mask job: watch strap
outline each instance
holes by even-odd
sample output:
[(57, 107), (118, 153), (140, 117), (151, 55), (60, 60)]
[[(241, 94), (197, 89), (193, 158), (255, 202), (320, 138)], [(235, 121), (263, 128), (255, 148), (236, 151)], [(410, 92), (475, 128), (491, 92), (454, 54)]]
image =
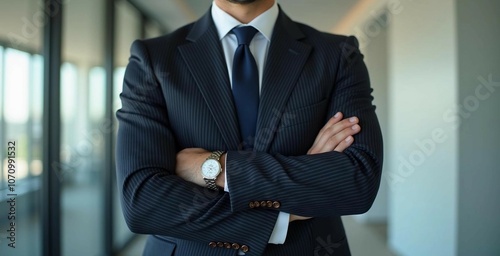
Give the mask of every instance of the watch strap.
[(218, 191), (219, 189), (220, 188), (216, 185), (215, 180), (216, 179), (208, 179), (204, 178), (205, 181), (207, 185), (207, 189), (208, 187), (209, 189)]
[(210, 159), (214, 159), (218, 161), (219, 161), (221, 156), (226, 152), (223, 151), (213, 151), (209, 157), (208, 156), (207, 160)]

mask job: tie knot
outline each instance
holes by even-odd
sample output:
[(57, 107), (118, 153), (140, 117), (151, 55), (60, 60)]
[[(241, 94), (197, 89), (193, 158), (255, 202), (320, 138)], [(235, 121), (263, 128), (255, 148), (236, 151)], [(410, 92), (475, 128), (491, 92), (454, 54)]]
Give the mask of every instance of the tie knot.
[(241, 44), (250, 45), (250, 43), (257, 32), (257, 31), (258, 30), (251, 26), (244, 26), (240, 27), (237, 27), (233, 29), (233, 32), (236, 36), (238, 40), (238, 44), (241, 45)]

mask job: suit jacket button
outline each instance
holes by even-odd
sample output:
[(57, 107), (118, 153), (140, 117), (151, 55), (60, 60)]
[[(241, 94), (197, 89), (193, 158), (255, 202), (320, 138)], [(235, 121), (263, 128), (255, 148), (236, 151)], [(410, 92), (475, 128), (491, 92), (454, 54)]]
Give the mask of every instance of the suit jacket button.
[(225, 241), (224, 246), (226, 249), (230, 249), (231, 248), (231, 244), (226, 242)]
[(254, 202), (250, 202), (249, 205), (250, 208), (254, 208), (255, 207)]
[(240, 245), (236, 243), (233, 243), (232, 246), (233, 249), (238, 250), (240, 247)]
[(223, 247), (223, 243), (221, 242), (217, 242), (217, 246), (219, 247)]
[(260, 204), (262, 207), (266, 207), (266, 201), (261, 201)]
[(270, 208), (272, 207), (273, 203), (272, 201), (267, 201), (266, 204), (267, 207)]
[(256, 208), (260, 207), (260, 204), (257, 200), (256, 202), (255, 200), (254, 205)]
[(210, 247), (215, 248), (217, 246), (215, 242), (210, 242), (209, 245)]
[(241, 250), (245, 253), (249, 251), (249, 247), (246, 245), (242, 245), (241, 248)]
[(278, 201), (274, 201), (273, 204), (272, 204), (275, 209), (281, 208), (279, 207), (281, 206), (280, 203)]

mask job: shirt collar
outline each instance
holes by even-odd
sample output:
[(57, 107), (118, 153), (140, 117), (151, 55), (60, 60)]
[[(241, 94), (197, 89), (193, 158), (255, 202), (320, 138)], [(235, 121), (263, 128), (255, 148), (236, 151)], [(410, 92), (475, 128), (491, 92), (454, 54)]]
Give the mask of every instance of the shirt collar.
[(217, 6), (215, 2), (212, 3), (211, 14), (219, 35), (219, 39), (223, 38), (235, 27), (242, 25), (248, 25), (252, 26), (258, 30), (268, 41), (270, 41), (275, 24), (279, 14), (279, 9), (275, 0), (274, 5), (269, 9), (263, 13), (247, 24), (243, 24)]

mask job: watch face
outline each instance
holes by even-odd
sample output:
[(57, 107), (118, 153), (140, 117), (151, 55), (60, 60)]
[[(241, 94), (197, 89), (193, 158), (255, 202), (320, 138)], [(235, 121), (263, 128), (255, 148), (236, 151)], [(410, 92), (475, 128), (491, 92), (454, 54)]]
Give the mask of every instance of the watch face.
[(203, 163), (201, 168), (202, 174), (204, 177), (205, 178), (212, 179), (216, 178), (220, 171), (220, 162), (214, 159), (208, 159)]

